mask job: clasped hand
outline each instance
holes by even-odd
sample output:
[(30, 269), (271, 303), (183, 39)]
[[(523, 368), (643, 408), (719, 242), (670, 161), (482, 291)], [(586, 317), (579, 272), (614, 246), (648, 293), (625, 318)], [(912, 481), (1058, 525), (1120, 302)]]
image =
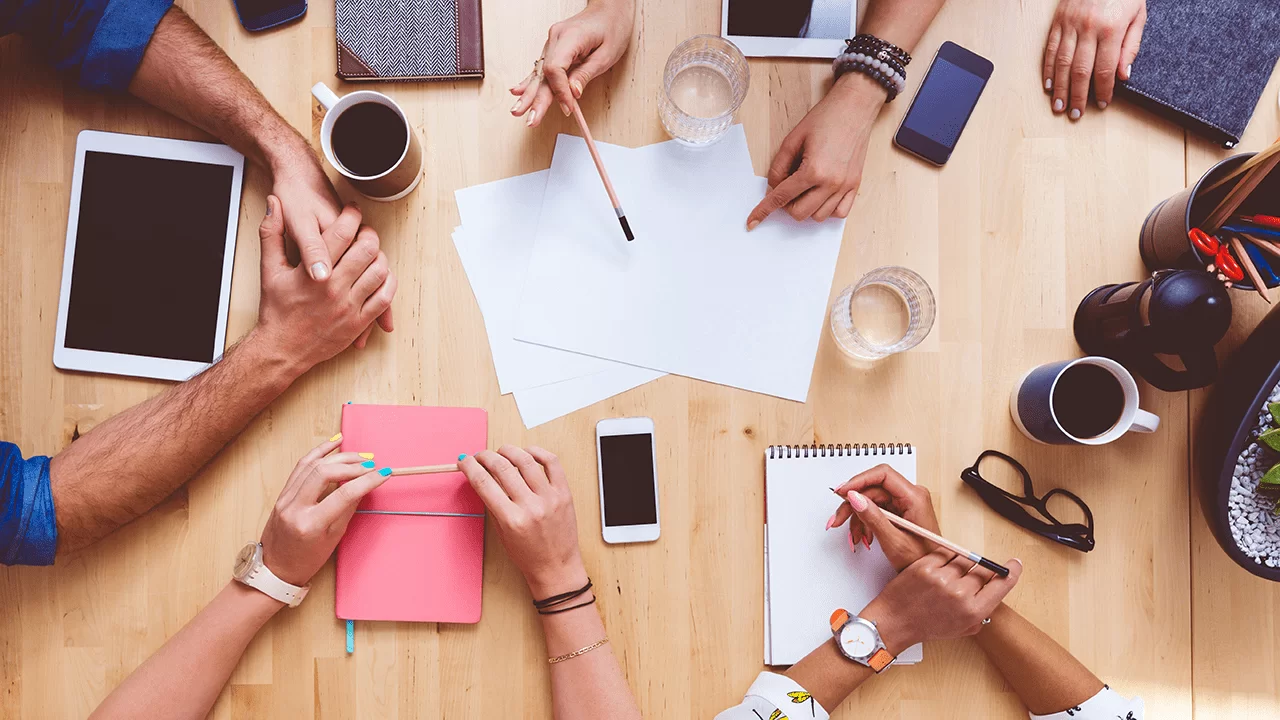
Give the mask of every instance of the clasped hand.
[(397, 286), (376, 232), (361, 223), (361, 212), (353, 205), (348, 205), (322, 233), (324, 246), (340, 248), (340, 257), (329, 277), (323, 282), (315, 280), (303, 265), (292, 267), (285, 255), (285, 221), (281, 201), (273, 195), (268, 197), (268, 208), (259, 230), (261, 242), (261, 294), (258, 324), (250, 337), (263, 341), (299, 372), (303, 372), (335, 355), (364, 337), (374, 321), (388, 311)]

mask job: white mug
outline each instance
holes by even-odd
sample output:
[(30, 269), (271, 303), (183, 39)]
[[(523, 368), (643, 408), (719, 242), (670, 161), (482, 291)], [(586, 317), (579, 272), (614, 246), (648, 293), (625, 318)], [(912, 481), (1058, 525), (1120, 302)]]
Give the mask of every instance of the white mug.
[[(1085, 357), (1074, 360), (1045, 364), (1028, 371), (1015, 386), (1010, 398), (1010, 413), (1017, 427), (1030, 439), (1043, 444), (1067, 444), (1100, 445), (1112, 442), (1128, 432), (1152, 433), (1158, 429), (1161, 420), (1158, 416), (1139, 408), (1139, 393), (1137, 383), (1127, 369), (1114, 360), (1103, 357)], [(1119, 384), (1124, 396), (1121, 412), (1113, 426), (1097, 435), (1089, 437), (1078, 437), (1065, 428), (1055, 407), (1055, 393), (1059, 380), (1068, 369), (1082, 365), (1093, 365), (1106, 370)]]
[[(321, 146), (326, 160), (347, 179), (355, 189), (374, 200), (388, 202), (403, 198), (414, 190), (421, 179), (424, 162), (422, 144), (402, 108), (388, 96), (374, 91), (358, 91), (339, 97), (323, 83), (316, 83), (311, 90), (312, 94), (324, 107), (326, 111), (321, 127)], [(355, 105), (370, 102), (380, 104), (393, 110), (404, 124), (406, 132), (405, 146), (397, 162), (384, 171), (374, 175), (361, 175), (354, 173), (337, 158), (332, 147), (332, 135), (335, 122), (345, 112)]]

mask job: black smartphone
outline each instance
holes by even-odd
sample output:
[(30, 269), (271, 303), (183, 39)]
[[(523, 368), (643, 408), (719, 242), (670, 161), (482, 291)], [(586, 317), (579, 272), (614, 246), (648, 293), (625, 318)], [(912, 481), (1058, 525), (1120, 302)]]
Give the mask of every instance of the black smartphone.
[(307, 10), (307, 0), (233, 0), (241, 23), (248, 31), (259, 31), (278, 26), (303, 17)]
[(912, 102), (894, 138), (896, 145), (936, 165), (942, 165), (947, 162), (993, 70), (993, 64), (988, 60), (948, 40), (940, 47)]

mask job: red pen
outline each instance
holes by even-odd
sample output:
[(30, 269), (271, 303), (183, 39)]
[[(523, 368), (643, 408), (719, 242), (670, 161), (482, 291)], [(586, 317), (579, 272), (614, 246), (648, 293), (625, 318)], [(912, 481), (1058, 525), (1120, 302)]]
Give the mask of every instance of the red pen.
[(1269, 229), (1280, 230), (1280, 217), (1265, 215), (1252, 215), (1248, 216), (1241, 216), (1241, 219), (1252, 224)]

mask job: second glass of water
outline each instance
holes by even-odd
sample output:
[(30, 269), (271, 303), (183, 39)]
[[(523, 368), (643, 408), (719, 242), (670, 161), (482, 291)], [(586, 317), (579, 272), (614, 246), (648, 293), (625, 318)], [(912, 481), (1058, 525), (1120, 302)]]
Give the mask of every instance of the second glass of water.
[(659, 98), (660, 119), (671, 137), (686, 144), (696, 146), (708, 145), (720, 139), (732, 124), (734, 115), (744, 100), (749, 84), (749, 69), (745, 56), (733, 43), (715, 35), (698, 35), (680, 44), (669, 56), (664, 72), (662, 91)]
[(907, 268), (890, 266), (875, 269), (864, 276), (855, 284), (844, 289), (832, 305), (830, 316), (831, 331), (837, 344), (845, 353), (859, 360), (876, 360), (915, 347), (929, 334), (935, 320), (936, 306), (932, 291), (920, 275)]

